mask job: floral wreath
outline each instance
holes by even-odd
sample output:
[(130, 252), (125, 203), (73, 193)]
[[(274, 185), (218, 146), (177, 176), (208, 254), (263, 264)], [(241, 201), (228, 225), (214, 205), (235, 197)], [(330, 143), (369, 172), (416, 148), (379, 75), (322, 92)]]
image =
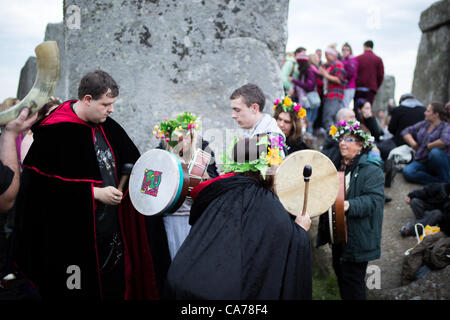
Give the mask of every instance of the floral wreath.
[(364, 143), (363, 147), (369, 149), (374, 148), (374, 138), (371, 134), (366, 132), (362, 130), (360, 123), (357, 121), (347, 121), (337, 121), (337, 127), (333, 125), (330, 128), (329, 133), (334, 139), (338, 141), (341, 136), (346, 135), (353, 135), (358, 136), (364, 139)]
[(264, 134), (255, 145), (265, 145), (268, 151), (269, 152), (263, 151), (256, 160), (250, 161), (244, 163), (236, 162), (232, 157), (232, 150), (238, 141), (238, 137), (234, 137), (234, 141), (229, 148), (228, 152), (223, 154), (222, 157), (224, 173), (233, 172), (246, 172), (250, 171), (257, 172), (259, 171), (264, 179), (265, 179), (267, 171), (270, 166), (277, 166), (281, 164), (283, 160), (280, 152), (284, 146), (284, 138), (281, 136), (272, 136), (269, 134)]
[(288, 112), (293, 111), (297, 114), (298, 119), (303, 118), (306, 116), (306, 109), (301, 107), (299, 103), (295, 104), (293, 102), (291, 98), (290, 98), (287, 94), (283, 100), (278, 99), (274, 101), (273, 111), (275, 111), (277, 107), (281, 107), (282, 108), (284, 112)]
[(198, 116), (192, 113), (188, 112), (184, 112), (177, 115), (175, 119), (169, 119), (166, 117), (159, 125), (155, 125), (154, 128), (153, 134), (157, 139), (161, 139), (169, 143), (170, 147), (174, 147), (178, 144), (178, 139), (173, 140), (172, 138), (174, 134), (179, 138), (181, 137), (183, 133), (182, 131), (186, 131), (189, 133), (193, 133), (194, 130), (199, 130), (200, 126)]

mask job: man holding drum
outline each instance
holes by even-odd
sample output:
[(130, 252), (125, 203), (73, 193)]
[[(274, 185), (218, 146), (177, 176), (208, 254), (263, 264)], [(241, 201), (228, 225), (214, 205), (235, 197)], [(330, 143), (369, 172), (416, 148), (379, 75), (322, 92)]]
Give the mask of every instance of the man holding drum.
[[(124, 164), (133, 163), (139, 158), (139, 151), (120, 125), (108, 116), (115, 111), (113, 106), (119, 94), (119, 87), (112, 77), (104, 71), (98, 70), (86, 74), (81, 80), (78, 90), (78, 100), (67, 101), (32, 127), (34, 141), (24, 161), (23, 184), (17, 204), (16, 231), (14, 242), (14, 259), (19, 269), (29, 279), (43, 298), (158, 299), (153, 260), (147, 240), (144, 217), (134, 210), (125, 191), (118, 188), (119, 175)], [(165, 231), (161, 221), (159, 227), (154, 225), (154, 230)]]
[(194, 200), (190, 214), (191, 231), (172, 262), (167, 278), (167, 297), (173, 299), (223, 299), (228, 300), (277, 299), (312, 299), (312, 280), (310, 239), (307, 233), (311, 222), (308, 214), (299, 216), (293, 221), (273, 191), (273, 170), (282, 162), (279, 141), (271, 140), (269, 135), (261, 134), (252, 138), (236, 139), (230, 154), (224, 157), (225, 174), (197, 185), (190, 193)]

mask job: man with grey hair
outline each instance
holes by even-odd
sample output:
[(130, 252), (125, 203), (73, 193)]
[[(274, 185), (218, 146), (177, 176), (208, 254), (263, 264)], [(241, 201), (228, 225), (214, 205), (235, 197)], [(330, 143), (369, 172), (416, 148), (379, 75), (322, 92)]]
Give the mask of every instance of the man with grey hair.
[(354, 111), (351, 109), (347, 108), (343, 108), (339, 110), (336, 115), (336, 122), (341, 121), (354, 121), (356, 120), (356, 116)]

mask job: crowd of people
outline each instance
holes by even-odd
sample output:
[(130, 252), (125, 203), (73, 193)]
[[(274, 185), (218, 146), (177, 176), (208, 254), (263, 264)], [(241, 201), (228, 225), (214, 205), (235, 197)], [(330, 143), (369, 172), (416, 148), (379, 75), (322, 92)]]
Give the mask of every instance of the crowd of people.
[[(154, 133), (161, 140), (157, 148), (170, 152), (182, 163), (189, 164), (195, 151), (199, 149), (212, 155), (201, 182), (190, 190), (191, 194), (173, 214), (162, 216), (144, 216), (133, 207), (127, 187), (119, 186), (119, 176), (124, 164), (134, 164), (141, 156), (135, 144), (120, 125), (110, 117), (119, 95), (119, 86), (108, 73), (98, 70), (85, 74), (79, 83), (77, 99), (62, 102), (54, 98), (31, 118), (26, 107), (16, 119), (3, 126), (0, 138), (0, 200), (2, 248), (1, 283), (3, 289), (12, 281), (22, 280), (21, 295), (42, 299), (225, 299), (312, 299), (312, 248), (308, 233), (311, 223), (309, 213), (292, 215), (282, 205), (275, 191), (273, 175), (285, 157), (297, 151), (314, 148), (314, 135), (321, 131), (324, 139), (318, 149), (330, 159), (337, 171), (345, 177), (345, 212), (348, 236), (345, 243), (333, 243), (327, 213), (320, 216), (316, 246), (331, 244), (333, 256), (331, 263), (336, 274), (342, 299), (366, 299), (365, 275), (368, 263), (381, 256), (381, 238), (386, 180), (392, 179), (395, 163), (391, 153), (402, 146), (409, 146), (414, 157), (402, 170), (406, 181), (427, 185), (424, 190), (411, 193), (406, 200), (421, 223), (442, 225), (442, 230), (448, 232), (449, 215), (448, 206), (450, 155), (449, 103), (431, 102), (426, 107), (411, 94), (402, 95), (398, 106), (389, 108), (386, 118), (377, 117), (372, 110), (374, 98), (383, 80), (383, 62), (373, 52), (373, 41), (366, 41), (363, 55), (354, 57), (351, 46), (345, 42), (340, 53), (333, 44), (325, 49), (326, 62), (321, 63), (321, 49), (308, 56), (306, 48), (299, 47), (293, 56), (288, 56), (281, 70), (285, 95), (274, 101), (272, 111), (266, 109), (266, 95), (257, 85), (249, 83), (234, 90), (229, 98), (230, 116), (243, 131), (242, 136), (236, 138), (220, 166), (214, 162), (214, 154), (198, 131), (197, 117), (187, 110), (156, 125)], [(5, 110), (21, 102), (17, 99), (9, 99), (0, 106)], [(412, 222), (401, 229), (402, 236), (412, 235)], [(78, 278), (71, 278), (73, 270), (78, 271)], [(430, 204), (425, 203), (431, 198), (439, 199)]]
[[(307, 132), (312, 133), (314, 129), (321, 129), (326, 132), (334, 122), (336, 114), (341, 108), (348, 108), (352, 106), (352, 100), (355, 111), (358, 100), (362, 107), (366, 101), (371, 106), (384, 78), (384, 67), (382, 59), (373, 52), (374, 45), (373, 41), (369, 40), (363, 44), (363, 51), (361, 55), (355, 56), (350, 43), (344, 43), (340, 51), (336, 48), (336, 44), (329, 45), (324, 51), (326, 61), (322, 61), (322, 50), (318, 49), (313, 53), (307, 55), (307, 48), (299, 47), (292, 54), (288, 54), (282, 68), (282, 80), (285, 93), (303, 105), (308, 111), (307, 121), (308, 125)], [(361, 115), (356, 113), (357, 120), (362, 121)]]

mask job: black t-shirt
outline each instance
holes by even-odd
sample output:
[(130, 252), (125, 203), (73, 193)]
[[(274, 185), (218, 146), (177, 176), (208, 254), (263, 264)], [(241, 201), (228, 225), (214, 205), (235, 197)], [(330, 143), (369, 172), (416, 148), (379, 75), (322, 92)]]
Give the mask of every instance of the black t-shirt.
[[(95, 141), (94, 146), (98, 163), (103, 182), (102, 187), (112, 186), (117, 188), (117, 182), (115, 172), (115, 165), (113, 155), (101, 131), (96, 126), (95, 131)], [(117, 212), (117, 206), (106, 205), (98, 201), (96, 213), (96, 227), (98, 240), (103, 241), (107, 241), (111, 240), (114, 234), (119, 231)]]
[(7, 166), (5, 166), (0, 160), (0, 194), (2, 194), (8, 189), (12, 182), (14, 176), (14, 172)]
[[(95, 226), (97, 242), (99, 251), (100, 267), (110, 254), (111, 250), (118, 245), (121, 245), (116, 242), (120, 242), (120, 229), (117, 211), (117, 206), (106, 205), (98, 201), (95, 214), (96, 218)], [(94, 130), (95, 136), (94, 147), (103, 183), (102, 187), (112, 186), (116, 188), (118, 184), (115, 171), (115, 163), (113, 154), (101, 130), (96, 124), (88, 123)], [(74, 103), (72, 103), (71, 106), (74, 113), (76, 114), (73, 107)]]

